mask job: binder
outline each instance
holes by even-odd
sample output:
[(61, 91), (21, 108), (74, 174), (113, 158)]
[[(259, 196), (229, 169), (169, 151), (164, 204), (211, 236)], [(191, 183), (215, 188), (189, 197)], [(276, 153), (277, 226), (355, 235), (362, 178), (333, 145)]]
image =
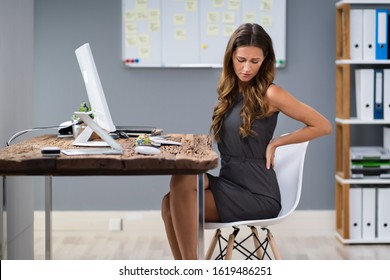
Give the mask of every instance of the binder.
[(369, 187), (366, 187), (362, 188), (362, 238), (365, 239), (372, 239), (376, 237), (376, 188), (373, 186)]
[(383, 69), (375, 69), (375, 75), (374, 94), (374, 119), (383, 119)]
[(376, 9), (364, 9), (363, 12), (363, 60), (375, 60), (376, 58)]
[(376, 59), (380, 60), (384, 59), (384, 60), (388, 59), (388, 19), (389, 13), (387, 9), (377, 9), (376, 12)]
[(355, 71), (355, 93), (356, 115), (357, 119), (362, 119), (362, 114), (361, 103), (362, 103), (361, 99), (362, 77), (361, 79), (362, 73), (362, 71), (358, 69), (356, 70)]
[(356, 109), (357, 114), (357, 118), (363, 120), (374, 120), (373, 108), (374, 98), (374, 69), (356, 69), (355, 72), (355, 84), (356, 104), (357, 108)]
[(384, 126), (383, 127), (383, 148), (388, 151), (390, 151), (390, 127)]
[(387, 120), (390, 120), (390, 69), (384, 69), (383, 72), (384, 73), (383, 78), (383, 118)]
[(350, 12), (350, 59), (353, 60), (362, 60), (363, 58), (363, 32), (362, 34), (363, 26), (363, 9), (351, 9)]
[(390, 187), (378, 187), (377, 192), (377, 226), (377, 237), (382, 239), (385, 238), (390, 238), (390, 202), (389, 204), (390, 198)]
[(352, 185), (349, 190), (349, 238), (352, 239), (361, 239), (362, 237), (362, 223), (361, 225), (362, 219), (362, 188), (356, 186), (352, 187)]

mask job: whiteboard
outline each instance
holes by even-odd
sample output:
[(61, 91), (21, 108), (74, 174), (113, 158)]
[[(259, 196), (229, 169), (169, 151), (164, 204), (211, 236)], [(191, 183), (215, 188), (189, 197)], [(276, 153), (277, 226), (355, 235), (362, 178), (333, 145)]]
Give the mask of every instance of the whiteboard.
[(223, 57), (228, 40), (233, 31), (241, 24), (245, 22), (255, 22), (261, 25), (272, 38), (276, 57), (276, 67), (284, 67), (286, 62), (286, 0), (122, 0), (122, 59), (125, 65), (131, 67), (222, 67)]

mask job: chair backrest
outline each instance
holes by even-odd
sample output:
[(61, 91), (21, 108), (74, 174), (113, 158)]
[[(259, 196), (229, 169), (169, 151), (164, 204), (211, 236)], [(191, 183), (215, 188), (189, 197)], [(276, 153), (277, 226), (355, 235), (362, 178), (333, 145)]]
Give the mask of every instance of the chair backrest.
[(278, 147), (275, 154), (274, 167), (278, 181), (281, 194), (281, 200), (282, 208), (279, 214), (279, 217), (288, 215), (295, 210), (298, 205), (300, 199), (302, 187), (303, 173), (304, 163), (308, 142), (301, 142), (303, 143), (291, 144)]

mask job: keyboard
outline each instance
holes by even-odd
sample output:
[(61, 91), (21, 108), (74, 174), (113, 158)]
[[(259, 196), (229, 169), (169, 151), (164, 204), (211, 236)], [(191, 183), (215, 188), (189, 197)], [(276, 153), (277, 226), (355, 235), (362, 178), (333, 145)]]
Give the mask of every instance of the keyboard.
[(94, 148), (89, 148), (87, 149), (71, 149), (61, 150), (62, 153), (66, 155), (118, 155), (123, 154), (123, 151), (112, 149), (106, 149), (98, 148), (100, 149)]

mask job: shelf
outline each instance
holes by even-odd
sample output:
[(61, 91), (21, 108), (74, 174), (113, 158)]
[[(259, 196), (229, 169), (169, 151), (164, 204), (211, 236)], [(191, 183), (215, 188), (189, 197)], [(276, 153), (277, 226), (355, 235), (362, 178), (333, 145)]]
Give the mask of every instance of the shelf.
[(345, 179), (341, 177), (338, 175), (335, 176), (335, 177), (337, 181), (343, 184), (390, 184), (390, 179)]
[(379, 125), (390, 124), (390, 120), (363, 120), (355, 118), (345, 119), (339, 118), (335, 118), (336, 123), (345, 124), (357, 124), (366, 125), (364, 124), (373, 125)]
[(343, 59), (339, 59), (337, 60), (336, 61), (336, 65), (353, 64), (363, 64), (370, 65), (374, 64), (381, 65), (386, 65), (390, 64), (390, 60), (359, 60)]
[[(379, 176), (365, 176), (365, 178), (351, 177), (351, 169), (350, 148), (353, 141), (352, 137), (360, 137), (353, 134), (351, 136), (351, 129), (352, 125), (359, 125), (352, 128), (359, 130), (365, 129), (361, 125), (368, 125), (374, 128), (375, 124), (384, 127), (390, 124), (390, 119), (360, 119), (361, 115), (357, 114), (351, 116), (351, 101), (356, 101), (353, 84), (351, 85), (355, 80), (355, 69), (361, 68), (390, 69), (390, 58), (381, 60), (375, 59), (363, 60), (364, 56), (359, 56), (360, 59), (351, 59), (351, 45), (356, 42), (350, 40), (351, 33), (358, 32), (355, 25), (356, 21), (351, 24), (351, 12), (354, 9), (376, 9), (383, 8), (390, 9), (390, 0), (343, 0), (336, 3), (336, 55), (335, 66), (336, 82), (336, 110), (335, 114), (336, 142), (336, 159), (335, 182), (336, 237), (344, 244), (390, 244), (390, 236), (386, 235), (380, 234), (381, 238), (377, 238), (373, 235), (369, 238), (356, 238), (356, 236), (350, 234), (350, 223), (354, 216), (350, 211), (356, 211), (356, 209), (350, 207), (351, 197), (351, 185), (359, 185), (363, 187), (375, 189), (388, 188), (390, 185), (390, 178), (379, 178)], [(376, 223), (374, 217), (370, 216), (371, 220)], [(378, 209), (369, 208), (372, 211), (378, 211)]]
[(366, 239), (360, 238), (362, 239), (348, 239), (344, 238), (338, 233), (336, 233), (336, 237), (344, 244), (386, 244), (390, 243), (390, 238), (382, 238)]
[(372, 1), (364, 0), (344, 0), (336, 3), (336, 7), (337, 7), (344, 4), (367, 4), (371, 5), (386, 4), (390, 4), (390, 1), (388, 0), (370, 0)]

